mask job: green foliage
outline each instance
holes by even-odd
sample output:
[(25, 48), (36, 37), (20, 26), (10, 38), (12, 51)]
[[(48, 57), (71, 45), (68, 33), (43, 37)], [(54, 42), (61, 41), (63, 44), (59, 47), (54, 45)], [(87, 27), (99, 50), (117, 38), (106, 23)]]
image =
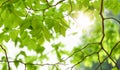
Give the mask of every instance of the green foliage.
[(37, 66), (29, 65), (27, 65), (27, 70), (37, 70)]
[[(105, 2), (105, 6), (107, 9), (112, 11), (114, 15), (120, 14), (119, 13), (120, 9), (119, 5), (120, 7), (120, 1), (116, 0), (109, 0), (111, 1), (106, 0)], [(115, 4), (116, 4), (116, 5), (115, 6)]]
[[(114, 67), (116, 66), (114, 60), (119, 60), (120, 54), (119, 56), (120, 43), (116, 44), (120, 39), (120, 31), (119, 33), (120, 27), (120, 21), (116, 19), (120, 19), (120, 18), (116, 18), (120, 11), (120, 1), (118, 0), (103, 0), (104, 1), (103, 5), (103, 9), (102, 6), (101, 2), (102, 0), (58, 0), (56, 4), (56, 0), (0, 0), (0, 25), (1, 29), (3, 27), (2, 31), (0, 33), (0, 44), (4, 44), (4, 42), (13, 41), (16, 47), (20, 49), (20, 51), (16, 54), (13, 62), (16, 67), (17, 67), (21, 64), (26, 65), (26, 69), (29, 70), (38, 70), (38, 65), (31, 64), (38, 60), (38, 63), (42, 63), (44, 60), (48, 60), (49, 59), (46, 53), (45, 54), (46, 48), (46, 47), (42, 45), (47, 41), (50, 42), (62, 35), (64, 38), (66, 35), (66, 30), (70, 28), (70, 24), (72, 24), (72, 22), (70, 19), (66, 19), (66, 17), (72, 17), (77, 16), (73, 14), (79, 11), (81, 11), (88, 15), (92, 20), (95, 20), (95, 22), (88, 31), (84, 32), (83, 31), (83, 36), (81, 38), (82, 43), (78, 46), (73, 48), (72, 53), (71, 52), (69, 53), (67, 49), (62, 49), (66, 46), (61, 43), (61, 42), (56, 44), (52, 44), (52, 49), (53, 49), (51, 53), (55, 53), (58, 61), (61, 62), (65, 62), (63, 58), (63, 55), (67, 55), (68, 57), (72, 59), (71, 62), (72, 63), (79, 68), (80, 67), (76, 65), (78, 65), (86, 67), (90, 67), (94, 66), (94, 63), (99, 63), (103, 61), (106, 57), (106, 61), (102, 62), (108, 62), (108, 64), (110, 64)], [(47, 65), (52, 65), (50, 69), (55, 70), (59, 70), (61, 69), (59, 65), (59, 64), (49, 64)], [(2, 70), (7, 70), (7, 64), (6, 60), (10, 58), (7, 57), (3, 57), (2, 60), (5, 60), (6, 63), (5, 63), (1, 66)], [(21, 49), (26, 48), (29, 52), (33, 52), (38, 55), (28, 55), (27, 51), (21, 50)], [(108, 14), (112, 15), (112, 18), (107, 15)], [(104, 26), (102, 26), (102, 21), (104, 21)], [(1, 48), (5, 54), (5, 50), (1, 47)], [(115, 68), (111, 69), (114, 70), (118, 70)], [(110, 12), (112, 13), (110, 13), (106, 12), (106, 10)], [(75, 53), (71, 56), (69, 55), (73, 53)], [(103, 17), (102, 19), (101, 14), (102, 13)], [(78, 33), (74, 33), (73, 35), (77, 34)], [(100, 11), (101, 9), (102, 11), (101, 13)], [(87, 45), (86, 47), (84, 46)], [(9, 47), (11, 46), (6, 46)]]
[(7, 67), (6, 63), (4, 63), (2, 69), (3, 70), (7, 70)]
[(62, 55), (61, 47), (62, 48), (65, 46), (60, 43), (56, 44), (53, 44), (52, 46), (55, 50), (57, 57), (58, 60), (61, 61), (62, 61), (61, 55)]

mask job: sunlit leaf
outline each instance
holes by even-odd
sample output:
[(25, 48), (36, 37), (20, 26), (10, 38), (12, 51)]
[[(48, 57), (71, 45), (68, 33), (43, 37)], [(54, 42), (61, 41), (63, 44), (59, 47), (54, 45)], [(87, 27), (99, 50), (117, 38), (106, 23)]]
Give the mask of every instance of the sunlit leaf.
[(39, 53), (44, 53), (42, 52), (46, 49), (42, 46), (37, 46), (36, 48), (36, 52)]
[(37, 57), (35, 56), (27, 56), (25, 59), (26, 63), (31, 63), (36, 60)]
[(15, 61), (14, 63), (17, 68), (19, 66), (19, 62)]
[(3, 70), (7, 70), (8, 68), (7, 69), (7, 65), (8, 64), (4, 63), (2, 69)]

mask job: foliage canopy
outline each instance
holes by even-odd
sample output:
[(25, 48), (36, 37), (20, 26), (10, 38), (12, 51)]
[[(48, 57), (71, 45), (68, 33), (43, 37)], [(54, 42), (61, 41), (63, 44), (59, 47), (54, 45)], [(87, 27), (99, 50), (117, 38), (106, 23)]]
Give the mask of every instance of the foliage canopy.
[[(115, 70), (119, 70), (120, 68), (119, 63), (120, 65), (119, 58), (120, 54), (119, 56), (120, 50), (119, 52), (120, 46), (120, 34), (119, 29), (120, 23), (119, 19), (120, 19), (119, 15), (120, 9), (120, 0), (0, 0), (0, 26), (2, 31), (0, 33), (0, 41), (1, 45), (0, 46), (2, 50), (1, 53), (4, 53), (5, 55), (1, 57), (0, 61), (2, 64), (2, 70), (12, 70), (11, 63), (14, 63), (15, 67), (17, 67), (21, 64), (25, 65), (25, 70), (37, 70), (43, 66), (47, 65), (50, 70), (61, 70), (60, 64), (61, 65), (66, 65), (66, 61), (70, 59), (71, 57), (71, 63), (73, 63), (73, 66), (67, 68), (70, 69), (76, 69), (82, 67), (83, 64), (85, 68), (86, 67), (90, 67), (94, 66), (94, 62), (98, 64), (92, 69), (100, 70), (98, 69), (104, 70), (104, 68), (103, 64), (108, 61), (108, 64), (112, 64), (112, 69)], [(66, 17), (71, 17), (71, 18), (75, 17), (78, 11), (82, 11), (86, 14), (92, 19), (90, 20), (95, 20), (95, 22), (89, 30), (89, 32), (84, 32), (82, 37), (81, 38), (82, 42), (83, 43), (76, 47), (74, 47), (73, 51), (69, 52), (67, 51), (69, 50), (64, 50), (61, 48), (65, 47), (62, 43), (54, 44), (52, 44), (52, 48), (54, 49), (51, 53), (54, 51), (58, 60), (58, 62), (53, 64), (44, 64), (43, 62), (45, 59), (48, 60), (47, 54), (43, 54), (46, 49), (43, 45), (46, 41), (50, 42), (55, 39), (59, 38), (59, 36), (66, 36), (66, 30), (70, 28), (70, 24), (72, 24), (71, 20), (70, 19), (66, 19)], [(32, 51), (36, 53), (38, 55), (30, 55), (23, 50), (20, 50), (12, 61), (10, 61), (9, 56), (7, 52), (9, 46), (5, 46), (4, 42), (9, 42), (10, 40), (14, 42), (14, 45), (21, 49), (26, 47), (28, 51)], [(66, 59), (62, 59), (63, 54), (64, 55), (68, 55)], [(19, 57), (23, 56), (23, 58)]]

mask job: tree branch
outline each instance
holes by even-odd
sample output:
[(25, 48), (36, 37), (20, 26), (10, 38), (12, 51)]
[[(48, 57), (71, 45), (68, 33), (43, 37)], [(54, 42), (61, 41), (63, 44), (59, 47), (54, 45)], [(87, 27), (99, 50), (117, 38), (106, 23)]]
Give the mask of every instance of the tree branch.
[(120, 20), (117, 19), (113, 17), (107, 17), (109, 18), (104, 18), (105, 20), (108, 19), (112, 19), (116, 21), (120, 24)]
[(42, 64), (36, 63), (37, 64), (33, 63), (25, 63), (21, 61), (18, 60), (14, 61), (9, 61), (5, 60), (7, 61), (1, 60), (0, 61), (1, 62), (6, 62), (11, 63), (18, 62), (24, 65), (25, 67), (25, 70), (26, 70), (27, 67), (26, 66), (28, 65), (41, 66), (49, 66), (62, 65), (66, 65), (68, 64), (61, 63), (59, 62), (51, 64), (53, 63), (49, 63)]
[(105, 35), (104, 22), (104, 17), (102, 13), (103, 9), (103, 5), (104, 1), (102, 0), (101, 1), (100, 10), (100, 14), (102, 21), (102, 37), (100, 43), (102, 49), (107, 55), (115, 64), (118, 69), (119, 69), (116, 62), (113, 60), (109, 54), (104, 48), (102, 43), (104, 39)]
[(49, 0), (46, 0), (46, 4), (47, 3), (50, 8), (51, 6), (48, 1)]
[(10, 65), (7, 54), (6, 50), (4, 49), (2, 45), (0, 45), (1, 49), (4, 51), (7, 63), (8, 67), (8, 70), (10, 70)]
[(102, 21), (102, 37), (100, 43), (101, 45), (105, 36), (104, 27), (104, 18), (102, 14), (103, 8), (103, 0), (101, 0), (100, 10), (100, 14)]
[(120, 42), (119, 40), (114, 46), (111, 51), (110, 54), (111, 56), (114, 49), (115, 49)]
[(55, 6), (63, 2), (64, 1), (66, 0), (62, 0), (58, 2), (54, 5), (52, 6)]
[(74, 52), (69, 56), (65, 59), (63, 60), (66, 61), (67, 60), (75, 54), (83, 50), (89, 46), (89, 45), (94, 44), (100, 44), (97, 42), (93, 43), (88, 43), (87, 45), (80, 49)]
[(96, 53), (98, 54), (98, 58), (100, 69), (102, 70), (102, 68), (100, 58), (99, 53), (101, 50), (101, 49)]
[(82, 59), (72, 66), (66, 69), (66, 70), (71, 69), (71, 70), (76, 66), (82, 62), (88, 57), (93, 55), (97, 53), (98, 52), (94, 52), (90, 54), (85, 56), (85, 57), (82, 58)]
[(100, 64), (94, 69), (97, 70), (105, 61), (106, 60), (107, 60), (108, 57), (105, 57), (107, 58), (103, 59), (102, 63), (101, 61)]

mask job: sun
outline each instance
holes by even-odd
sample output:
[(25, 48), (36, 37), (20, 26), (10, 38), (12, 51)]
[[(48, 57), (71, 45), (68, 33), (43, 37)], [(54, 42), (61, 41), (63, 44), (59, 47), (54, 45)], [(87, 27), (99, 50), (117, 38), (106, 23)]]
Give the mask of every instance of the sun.
[(88, 27), (94, 23), (94, 18), (92, 21), (89, 16), (83, 12), (79, 12), (81, 11), (77, 12), (73, 15), (76, 15), (72, 17), (73, 20), (75, 24), (73, 25), (76, 25), (76, 29), (82, 29), (86, 30)]

